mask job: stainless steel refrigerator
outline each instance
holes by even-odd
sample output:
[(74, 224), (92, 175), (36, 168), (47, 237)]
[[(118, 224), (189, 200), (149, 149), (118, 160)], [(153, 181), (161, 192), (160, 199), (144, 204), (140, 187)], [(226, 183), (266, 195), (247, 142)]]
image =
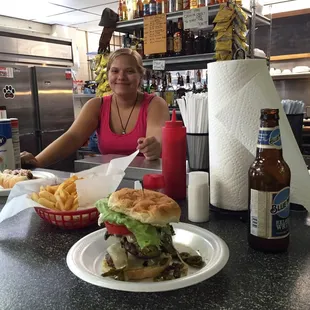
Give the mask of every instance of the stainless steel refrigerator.
[[(27, 151), (36, 155), (66, 131), (71, 125), (74, 119), (72, 88), (72, 81), (65, 72), (69, 69), (64, 68), (40, 67), (35, 66), (31, 67), (19, 65), (9, 65), (4, 63), (0, 65), (0, 106), (5, 106), (8, 118), (18, 118), (19, 122), (20, 140), (21, 151)], [(69, 158), (48, 167), (54, 169), (68, 171), (74, 171), (74, 165), (75, 153)]]

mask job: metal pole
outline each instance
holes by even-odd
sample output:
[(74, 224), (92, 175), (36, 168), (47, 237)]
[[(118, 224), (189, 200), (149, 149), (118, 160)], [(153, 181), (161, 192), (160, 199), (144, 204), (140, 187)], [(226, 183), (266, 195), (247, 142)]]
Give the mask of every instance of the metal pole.
[(255, 40), (255, 36), (256, 22), (256, 5), (255, 0), (251, 0), (251, 4), (250, 2), (251, 8), (251, 20), (250, 39), (250, 56), (253, 60), (254, 58)]

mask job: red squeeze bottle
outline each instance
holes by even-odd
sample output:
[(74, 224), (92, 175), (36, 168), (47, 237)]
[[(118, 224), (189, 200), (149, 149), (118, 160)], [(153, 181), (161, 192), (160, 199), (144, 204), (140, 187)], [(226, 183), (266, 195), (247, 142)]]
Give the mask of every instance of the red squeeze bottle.
[(173, 199), (177, 200), (181, 200), (186, 198), (186, 129), (183, 125), (183, 122), (176, 120), (176, 111), (173, 109), (171, 121), (167, 121), (165, 125), (162, 129), (162, 172), (164, 177), (165, 185), (165, 194)]

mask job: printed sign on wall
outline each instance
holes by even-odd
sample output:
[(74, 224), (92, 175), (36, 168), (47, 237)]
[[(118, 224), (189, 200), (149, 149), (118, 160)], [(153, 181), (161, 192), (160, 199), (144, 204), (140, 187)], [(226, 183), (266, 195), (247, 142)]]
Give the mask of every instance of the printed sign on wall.
[(15, 88), (11, 85), (6, 85), (3, 89), (4, 98), (7, 99), (14, 99), (15, 95)]

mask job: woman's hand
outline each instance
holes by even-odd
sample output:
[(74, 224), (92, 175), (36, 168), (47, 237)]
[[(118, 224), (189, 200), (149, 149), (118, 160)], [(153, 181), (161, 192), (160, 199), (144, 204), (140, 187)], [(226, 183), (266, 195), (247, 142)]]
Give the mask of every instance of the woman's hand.
[(25, 151), (20, 154), (21, 160), (21, 164), (24, 165), (36, 167), (36, 168), (39, 167), (39, 164), (37, 160), (34, 156), (34, 155)]
[(160, 144), (154, 136), (146, 138), (143, 137), (138, 139), (138, 145), (137, 149), (142, 153), (143, 153), (146, 159), (149, 160), (155, 160), (159, 158), (161, 153), (161, 146)]

